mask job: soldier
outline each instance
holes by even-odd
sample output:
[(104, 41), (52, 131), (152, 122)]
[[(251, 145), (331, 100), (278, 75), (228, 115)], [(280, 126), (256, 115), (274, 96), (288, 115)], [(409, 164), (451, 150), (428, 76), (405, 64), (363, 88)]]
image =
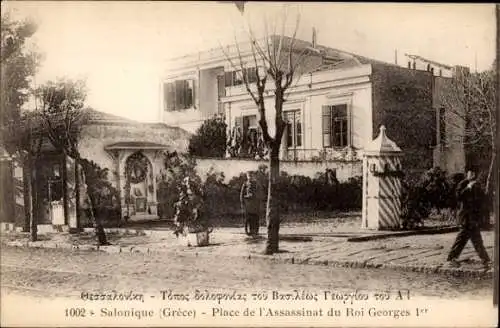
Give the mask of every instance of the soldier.
[(481, 187), (477, 181), (475, 175), (472, 171), (468, 171), (465, 179), (459, 183), (456, 192), (459, 205), (458, 217), (460, 226), (460, 230), (452, 247), (447, 259), (451, 266), (459, 267), (460, 263), (457, 260), (469, 239), (470, 239), (475, 249), (482, 261), (485, 269), (489, 269), (490, 259), (488, 254), (484, 246), (480, 231), (481, 227), (484, 205), (485, 195)]
[(260, 219), (259, 214), (260, 210), (260, 206), (258, 194), (258, 188), (257, 183), (254, 172), (247, 172), (246, 179), (245, 183), (243, 183), (240, 193), (240, 201), (244, 212), (245, 222), (245, 230), (246, 234), (254, 236), (258, 235)]

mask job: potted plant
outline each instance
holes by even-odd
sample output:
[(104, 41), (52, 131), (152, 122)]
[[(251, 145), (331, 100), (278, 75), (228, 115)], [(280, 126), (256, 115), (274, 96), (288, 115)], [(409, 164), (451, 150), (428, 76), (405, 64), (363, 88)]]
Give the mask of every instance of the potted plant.
[(207, 246), (209, 243), (209, 234), (213, 231), (209, 228), (207, 217), (203, 212), (203, 206), (204, 204), (201, 191), (201, 187), (193, 180), (188, 176), (182, 180), (182, 182), (179, 187), (179, 196), (177, 201), (174, 205), (174, 223), (176, 227), (173, 233), (187, 246)]

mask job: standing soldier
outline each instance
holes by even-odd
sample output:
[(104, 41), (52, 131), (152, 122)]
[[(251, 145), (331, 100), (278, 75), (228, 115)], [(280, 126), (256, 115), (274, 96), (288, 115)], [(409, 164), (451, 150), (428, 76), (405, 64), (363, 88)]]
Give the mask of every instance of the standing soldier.
[(489, 269), (490, 259), (488, 254), (484, 246), (480, 231), (481, 227), (484, 205), (485, 195), (481, 187), (477, 181), (475, 175), (472, 171), (468, 171), (465, 180), (459, 183), (457, 189), (457, 201), (460, 202), (458, 216), (460, 226), (460, 230), (449, 254), (447, 259), (451, 265), (457, 267), (460, 265), (457, 260), (468, 241), (470, 239), (475, 249), (482, 261), (485, 269)]
[(240, 201), (244, 212), (245, 224), (245, 234), (254, 236), (258, 235), (260, 222), (260, 204), (258, 194), (258, 188), (256, 178), (254, 172), (247, 172), (246, 179), (241, 188), (240, 195)]

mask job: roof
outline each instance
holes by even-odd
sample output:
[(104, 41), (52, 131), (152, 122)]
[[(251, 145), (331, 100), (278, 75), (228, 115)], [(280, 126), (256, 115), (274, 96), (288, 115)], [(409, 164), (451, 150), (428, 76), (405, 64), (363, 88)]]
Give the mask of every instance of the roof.
[(144, 141), (131, 141), (127, 142), (120, 142), (111, 144), (104, 147), (107, 150), (112, 150), (133, 149), (144, 149), (165, 150), (170, 148), (170, 147), (166, 145), (162, 144)]
[(392, 153), (401, 153), (402, 151), (396, 144), (396, 143), (387, 137), (386, 132), (386, 128), (382, 125), (380, 129), (379, 135), (365, 148), (364, 152), (369, 154)]
[[(322, 65), (313, 71), (321, 71), (342, 68), (353, 67), (366, 64), (380, 64), (397, 66), (397, 65), (377, 60), (334, 48), (322, 45), (317, 45), (313, 48), (313, 43), (295, 38), (294, 44), (294, 48), (297, 52), (307, 48), (311, 50), (316, 49), (322, 57), (325, 64)], [(284, 35), (283, 41), (287, 47), (293, 38)], [(278, 43), (281, 36), (276, 35), (270, 37)]]
[(96, 110), (91, 108), (86, 108), (82, 110), (88, 121), (89, 122), (97, 123), (99, 122), (108, 123), (112, 122), (117, 123), (134, 123), (135, 121), (119, 116), (99, 111)]
[[(293, 47), (295, 51), (300, 52), (307, 48), (311, 50), (311, 56), (316, 55), (323, 57), (324, 64), (314, 68), (308, 72), (321, 71), (342, 68), (353, 67), (366, 64), (381, 64), (395, 66), (399, 66), (395, 64), (377, 60), (345, 51), (322, 45), (313, 46), (312, 42), (299, 39), (295, 39)], [(220, 47), (218, 48), (214, 48), (178, 57), (172, 58), (169, 61), (175, 62), (179, 60), (187, 60), (189, 57), (189, 62), (194, 65), (194, 62), (204, 62), (204, 60), (200, 58), (207, 55), (205, 59), (209, 61), (214, 60), (214, 58), (223, 58), (224, 54)], [(277, 35), (271, 35), (269, 38), (273, 44), (279, 44), (281, 37), (283, 50), (289, 48), (293, 37)], [(228, 46), (228, 48), (234, 46), (234, 44)], [(240, 48), (243, 46), (240, 43)], [(264, 38), (262, 38), (260, 44)], [(234, 50), (236, 52), (236, 46)]]
[(423, 57), (418, 55), (415, 55), (407, 54), (408, 57), (412, 59), (418, 59), (434, 65), (442, 67), (448, 69), (452, 69), (453, 67), (448, 65), (437, 62)]
[[(103, 112), (90, 108), (84, 108), (75, 113), (72, 120), (80, 122), (78, 124), (74, 124), (74, 128), (78, 125), (82, 126), (97, 125), (107, 125), (136, 127), (140, 129), (166, 130), (173, 140), (185, 139), (189, 139), (192, 134), (182, 128), (170, 126), (164, 123), (150, 123), (140, 122)], [(29, 112), (26, 118), (34, 118), (31, 120), (25, 119), (20, 123), (19, 128), (24, 129), (30, 128), (35, 133), (41, 133), (46, 128), (43, 122), (35, 112)], [(51, 124), (56, 125), (63, 126), (64, 122), (64, 113), (51, 114)]]

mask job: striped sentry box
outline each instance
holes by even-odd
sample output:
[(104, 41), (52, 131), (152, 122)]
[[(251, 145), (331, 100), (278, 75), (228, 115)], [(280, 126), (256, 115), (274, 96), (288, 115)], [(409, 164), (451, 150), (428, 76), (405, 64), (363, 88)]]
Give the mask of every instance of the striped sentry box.
[[(384, 230), (387, 229), (395, 229), (400, 228), (401, 204), (401, 178), (396, 176), (383, 176), (379, 178), (379, 212), (378, 229)], [(393, 171), (397, 171), (400, 167), (400, 158), (393, 156), (391, 157), (383, 157), (379, 158), (381, 167)]]
[(401, 177), (393, 173), (401, 171), (401, 161), (402, 151), (396, 144), (385, 135), (385, 128), (382, 126), (378, 137), (371, 142), (365, 149), (363, 163), (363, 198), (362, 221), (362, 228), (382, 230), (392, 230), (400, 228), (402, 182)]

